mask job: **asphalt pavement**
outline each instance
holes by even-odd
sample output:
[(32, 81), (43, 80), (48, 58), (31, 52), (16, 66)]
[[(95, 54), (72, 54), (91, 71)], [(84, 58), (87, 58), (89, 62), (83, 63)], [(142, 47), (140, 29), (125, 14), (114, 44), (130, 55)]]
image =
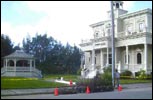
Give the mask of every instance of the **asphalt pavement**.
[[(49, 94), (54, 93), (54, 89), (56, 88), (42, 88), (40, 89), (8, 89), (2, 90), (1, 88), (1, 96), (8, 96), (19, 95), (23, 95), (38, 94)], [(152, 88), (152, 83), (142, 83), (138, 84), (126, 84), (122, 85), (122, 89), (125, 90), (123, 89), (128, 89), (143, 88)], [(118, 89), (113, 90), (115, 91)]]

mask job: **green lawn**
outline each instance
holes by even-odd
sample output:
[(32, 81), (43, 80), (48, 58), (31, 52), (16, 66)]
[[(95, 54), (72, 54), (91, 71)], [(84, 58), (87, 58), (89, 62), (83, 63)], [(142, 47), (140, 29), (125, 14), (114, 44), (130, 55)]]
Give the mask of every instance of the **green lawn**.
[(152, 80), (144, 80), (132, 79), (121, 79), (120, 82), (120, 84), (128, 84), (141, 83), (152, 83)]
[(64, 80), (69, 81), (69, 80), (76, 81), (79, 76), (80, 75), (72, 75), (67, 74), (63, 75), (44, 75), (44, 79), (60, 79), (62, 76)]
[[(41, 79), (35, 78), (31, 78), (15, 77), (1, 77), (1, 89), (14, 89), (29, 88), (52, 88), (56, 87), (69, 86), (66, 84), (58, 83), (46, 81), (44, 80), (52, 79), (56, 79), (61, 77), (65, 78), (63, 79), (68, 81), (71, 80), (74, 82), (76, 82), (76, 80), (77, 80), (79, 76), (77, 75), (45, 75), (47, 76), (43, 76), (45, 77)], [(121, 84), (142, 83), (152, 83), (152, 80), (143, 80), (127, 79), (121, 79), (120, 82)]]
[(27, 88), (52, 88), (56, 87), (67, 86), (66, 84), (51, 82), (46, 81), (42, 79), (32, 78), (15, 77), (1, 77), (1, 89), (17, 89), (24, 88), (22, 89)]

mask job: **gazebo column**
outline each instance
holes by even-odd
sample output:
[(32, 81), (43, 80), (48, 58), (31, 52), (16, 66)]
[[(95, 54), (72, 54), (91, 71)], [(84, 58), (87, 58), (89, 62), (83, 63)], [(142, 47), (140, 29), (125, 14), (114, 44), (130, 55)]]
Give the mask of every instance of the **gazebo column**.
[(3, 60), (3, 67), (5, 67), (5, 60)]
[(32, 71), (32, 60), (30, 58), (30, 71)]
[(35, 59), (34, 61), (34, 69), (35, 67)]
[(6, 68), (6, 72), (7, 70), (7, 59), (5, 60), (6, 62), (6, 67), (5, 65)]
[(14, 59), (14, 70), (16, 74), (16, 59)]

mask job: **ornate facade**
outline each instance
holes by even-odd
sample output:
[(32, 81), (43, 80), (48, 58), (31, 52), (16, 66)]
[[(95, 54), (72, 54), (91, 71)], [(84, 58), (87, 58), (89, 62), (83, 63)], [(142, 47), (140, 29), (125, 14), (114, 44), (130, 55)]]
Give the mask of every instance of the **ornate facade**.
[[(123, 7), (123, 2), (119, 1), (114, 1), (114, 28), (115, 34), (114, 32), (115, 40), (115, 68), (120, 72), (122, 72), (126, 70), (130, 70), (135, 76), (135, 72), (139, 71), (141, 69), (145, 70), (147, 74), (152, 73), (152, 9), (145, 9), (131, 13), (128, 13), (128, 11), (122, 9)], [(98, 72), (102, 73), (103, 72), (103, 68), (108, 66), (112, 64), (111, 39), (111, 15), (109, 10), (108, 13), (108, 20), (103, 21), (89, 25), (92, 27), (93, 31), (94, 38), (89, 40), (83, 40), (80, 44), (81, 48), (84, 52), (84, 63), (82, 63), (82, 71), (81, 73), (83, 77), (88, 78), (93, 78), (96, 74)]]

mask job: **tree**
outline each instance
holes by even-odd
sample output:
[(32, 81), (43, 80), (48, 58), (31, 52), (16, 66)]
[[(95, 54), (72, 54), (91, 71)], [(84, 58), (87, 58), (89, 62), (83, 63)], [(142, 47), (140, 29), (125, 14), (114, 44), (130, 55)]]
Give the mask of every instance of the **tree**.
[(57, 42), (54, 38), (50, 37), (46, 37), (48, 36), (46, 34), (42, 35), (40, 35), (36, 34), (36, 37), (34, 37), (31, 39), (27, 38), (23, 40), (23, 48), (27, 53), (31, 53), (32, 54), (37, 58), (36, 63), (37, 67), (44, 73), (49, 74), (63, 74), (67, 73), (72, 74), (76, 73), (79, 68), (80, 64), (80, 59), (81, 55), (80, 54), (80, 50), (75, 46), (73, 47), (69, 45), (69, 43), (68, 42), (66, 46), (63, 46), (61, 42)]
[(3, 57), (12, 53), (13, 51), (13, 46), (12, 42), (8, 36), (3, 34), (1, 36), (1, 60), (2, 64), (1, 62), (1, 68), (3, 65), (3, 61), (2, 57)]

